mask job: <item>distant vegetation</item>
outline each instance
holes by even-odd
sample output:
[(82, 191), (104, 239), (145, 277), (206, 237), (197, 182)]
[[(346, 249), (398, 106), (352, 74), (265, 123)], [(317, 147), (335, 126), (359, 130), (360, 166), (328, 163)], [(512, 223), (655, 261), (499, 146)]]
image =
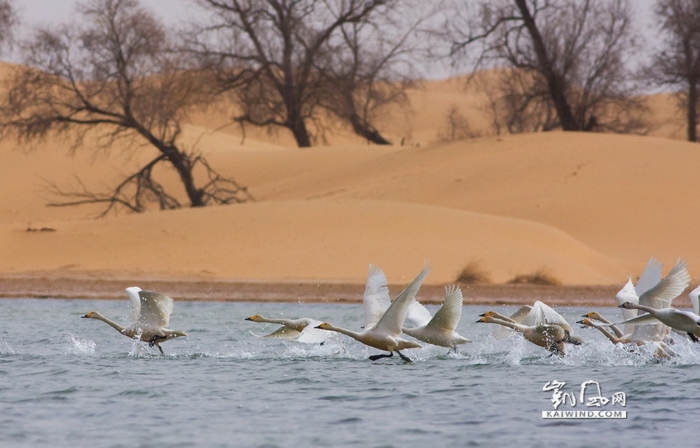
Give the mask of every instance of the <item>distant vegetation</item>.
[(466, 265), (458, 275), (456, 281), (463, 284), (487, 284), (491, 283), (490, 274), (482, 269), (478, 261), (472, 261)]
[(506, 283), (511, 284), (521, 284), (544, 285), (548, 285), (555, 286), (563, 283), (555, 277), (545, 268), (541, 268), (530, 274), (521, 274), (517, 275)]

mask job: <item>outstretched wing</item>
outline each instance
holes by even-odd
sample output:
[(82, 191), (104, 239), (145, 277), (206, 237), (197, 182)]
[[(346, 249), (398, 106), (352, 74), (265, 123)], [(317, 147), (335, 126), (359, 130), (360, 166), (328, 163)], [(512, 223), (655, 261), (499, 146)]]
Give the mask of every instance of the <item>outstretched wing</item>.
[(139, 317), (141, 308), (140, 298), (138, 292), (142, 290), (139, 287), (134, 286), (130, 287), (126, 287), (125, 291), (130, 300), (132, 316), (131, 321), (133, 323), (137, 321)]
[(397, 335), (401, 334), (403, 325), (411, 305), (423, 281), (431, 269), (427, 265), (421, 272), (391, 304), (388, 309), (374, 327), (379, 331), (385, 332), (389, 334)]
[(365, 329), (369, 329), (377, 323), (385, 312), (391, 305), (391, 301), (386, 277), (382, 269), (370, 264), (365, 291), (363, 295), (363, 305), (365, 321)]
[(450, 285), (445, 288), (446, 291), (444, 301), (442, 306), (436, 313), (427, 326), (431, 327), (443, 329), (450, 331), (454, 331), (460, 321), (463, 304), (463, 296), (460, 288), (455, 285)]
[[(616, 298), (619, 306), (626, 302), (629, 302), (639, 304), (639, 297), (637, 294), (636, 289), (632, 282), (631, 278), (628, 278), (628, 281), (622, 289), (616, 294)], [(638, 315), (638, 310), (634, 309), (622, 309), (623, 318), (626, 320), (630, 319)], [(625, 334), (631, 332), (631, 327), (629, 332), (626, 328)]]
[[(282, 326), (275, 331), (269, 334), (263, 336), (261, 337), (269, 338), (292, 339), (299, 337), (301, 333), (293, 328)], [(322, 329), (318, 331), (323, 331)]]
[(662, 263), (651, 257), (644, 269), (635, 288), (636, 295), (639, 297), (657, 285), (662, 280)]
[(138, 294), (140, 298), (141, 310), (137, 322), (141, 328), (149, 328), (166, 327), (169, 323), (169, 317), (173, 310), (173, 299), (165, 295), (158, 292), (140, 290)]
[(552, 324), (559, 325), (570, 331), (570, 325), (563, 316), (541, 301), (536, 301), (533, 305), (532, 309), (525, 317), (522, 322), (524, 325), (533, 326), (543, 325), (547, 324), (552, 325)]
[(406, 321), (410, 322), (412, 327), (421, 327), (426, 325), (430, 322), (433, 317), (428, 309), (423, 305), (419, 302), (414, 300), (411, 304), (409, 308), (408, 313), (406, 317)]
[(683, 260), (679, 258), (674, 266), (664, 279), (659, 282), (653, 287), (641, 295), (639, 299), (640, 304), (652, 307), (658, 309), (670, 307), (673, 300), (678, 296), (686, 289), (690, 282), (690, 277), (687, 271), (687, 263)]
[[(525, 319), (532, 309), (532, 307), (528, 305), (524, 305), (517, 310), (509, 316), (512, 320), (518, 323), (522, 324)], [(515, 331), (510, 328), (501, 325), (497, 325), (492, 334), (494, 338), (500, 339), (504, 339), (515, 334)]]

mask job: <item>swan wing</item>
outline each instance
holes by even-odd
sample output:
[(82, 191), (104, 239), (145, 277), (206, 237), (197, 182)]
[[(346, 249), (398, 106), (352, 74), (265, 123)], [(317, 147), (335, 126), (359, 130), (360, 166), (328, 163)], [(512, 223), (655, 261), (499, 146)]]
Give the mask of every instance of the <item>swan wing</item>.
[(670, 307), (673, 300), (678, 296), (686, 289), (690, 282), (690, 277), (687, 270), (687, 263), (683, 260), (679, 258), (675, 265), (663, 280), (659, 282), (653, 287), (644, 293), (639, 298), (639, 304), (648, 306), (659, 309)]
[[(301, 333), (293, 328), (282, 326), (275, 331), (269, 334), (261, 336), (263, 337), (268, 338), (292, 339), (299, 337)], [(323, 331), (322, 329), (318, 331)]]
[(415, 301), (415, 297), (430, 269), (427, 265), (414, 280), (407, 286), (405, 290), (400, 293), (380, 319), (374, 328), (378, 331), (387, 334), (400, 335), (402, 331), (402, 327), (406, 318), (411, 303)]
[(158, 292), (140, 290), (138, 294), (140, 298), (141, 309), (137, 323), (142, 328), (147, 328), (166, 327), (169, 323), (169, 317), (173, 310), (174, 304), (172, 298)]
[(651, 257), (640, 277), (637, 284), (634, 288), (637, 296), (638, 297), (650, 290), (660, 282), (662, 278), (662, 263)]
[[(631, 278), (628, 278), (628, 282), (623, 287), (616, 295), (616, 297), (619, 306), (626, 302), (629, 302), (637, 304), (639, 303), (639, 297), (637, 293), (636, 289), (632, 282)], [(623, 319), (627, 320), (633, 318), (638, 315), (638, 310), (634, 309), (622, 309)]]
[(553, 325), (559, 325), (570, 331), (571, 327), (564, 317), (546, 304), (540, 301), (535, 301), (531, 310), (525, 317), (522, 323), (528, 326)]
[(696, 314), (700, 315), (700, 303), (699, 299), (700, 295), (700, 286), (699, 286), (689, 293), (689, 294), (693, 309), (695, 313)]
[(311, 320), (310, 324), (305, 327), (300, 334), (296, 341), (301, 343), (318, 344), (323, 343), (336, 333), (315, 328), (323, 322), (319, 321)]
[(433, 317), (428, 309), (423, 305), (417, 301), (412, 301), (407, 314), (406, 320), (410, 322), (413, 327), (421, 327), (426, 325), (430, 322)]
[(135, 286), (130, 287), (126, 287), (125, 291), (129, 299), (130, 299), (132, 316), (131, 321), (133, 323), (137, 321), (139, 317), (141, 309), (141, 305), (140, 298), (138, 293), (141, 289)]
[(451, 332), (455, 330), (460, 320), (463, 306), (463, 295), (459, 287), (455, 285), (450, 285), (445, 288), (446, 291), (444, 301), (442, 306), (436, 313), (427, 325), (429, 327), (446, 330)]
[[(516, 322), (522, 324), (527, 315), (529, 314), (532, 309), (532, 307), (528, 305), (524, 305), (514, 312), (509, 317)], [(516, 332), (510, 328), (503, 326), (499, 326), (492, 332), (493, 337), (499, 339), (504, 339), (512, 335)]]
[(365, 291), (363, 295), (363, 305), (365, 321), (365, 329), (369, 329), (377, 323), (385, 312), (391, 306), (391, 301), (386, 277), (382, 269), (370, 264)]

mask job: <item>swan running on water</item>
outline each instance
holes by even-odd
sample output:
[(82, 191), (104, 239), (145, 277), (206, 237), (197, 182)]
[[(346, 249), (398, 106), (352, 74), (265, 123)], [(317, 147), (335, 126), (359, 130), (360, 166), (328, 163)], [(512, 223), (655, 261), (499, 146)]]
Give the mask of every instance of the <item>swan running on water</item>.
[[(420, 326), (413, 328), (403, 328), (403, 332), (419, 340), (431, 344), (450, 348), (457, 352), (457, 345), (473, 342), (456, 333), (455, 329), (459, 323), (461, 316), (463, 304), (463, 296), (460, 288), (455, 285), (445, 286), (445, 298), (442, 306), (432, 317), (428, 310), (417, 302), (412, 307), (412, 309), (422, 309), (422, 322)], [(420, 308), (416, 307), (417, 304)]]
[(130, 338), (140, 340), (148, 343), (150, 347), (156, 346), (163, 355), (164, 353), (160, 343), (174, 338), (188, 336), (184, 331), (166, 329), (169, 323), (169, 317), (173, 310), (173, 299), (160, 293), (152, 291), (144, 291), (137, 287), (130, 287), (125, 289), (132, 305), (132, 323), (128, 326), (122, 326), (95, 311), (89, 312), (81, 317), (101, 320), (114, 328), (122, 334)]
[[(267, 318), (258, 314), (256, 314), (245, 319), (246, 320), (261, 323), (269, 323), (283, 325), (279, 329), (269, 334), (261, 336), (267, 338), (277, 338), (292, 339), (304, 343), (324, 343), (328, 338), (328, 334), (322, 331), (319, 331), (314, 328), (323, 322), (309, 318), (287, 319)], [(251, 332), (254, 336), (260, 336), (256, 334)]]
[(528, 326), (512, 321), (499, 319), (495, 317), (499, 313), (491, 312), (487, 312), (476, 322), (492, 323), (502, 325), (522, 334), (525, 339), (534, 344), (544, 348), (550, 351), (554, 354), (565, 355), (565, 350), (564, 343), (567, 338), (567, 334), (561, 326), (544, 324), (545, 325)]
[[(545, 325), (553, 325), (561, 327), (565, 335), (563, 342), (575, 345), (580, 345), (585, 341), (581, 338), (573, 335), (573, 329), (566, 319), (559, 313), (549, 306), (540, 301), (536, 301), (532, 306), (525, 305), (509, 316), (505, 316), (493, 311), (488, 311), (480, 316), (485, 316), (492, 317), (498, 320), (507, 322), (520, 324), (529, 327), (535, 327)], [(501, 339), (513, 335), (511, 327), (504, 325), (494, 332), (494, 337)]]
[(401, 353), (401, 350), (412, 348), (420, 348), (421, 346), (414, 342), (401, 338), (402, 328), (410, 307), (415, 301), (415, 297), (430, 268), (425, 267), (421, 272), (391, 304), (375, 325), (366, 326), (362, 333), (335, 326), (329, 323), (321, 323), (317, 328), (324, 330), (337, 332), (348, 336), (368, 346), (389, 352), (389, 354), (372, 355), (368, 358), (373, 361), (387, 357), (392, 357), (395, 351), (405, 362), (411, 362), (410, 358)]

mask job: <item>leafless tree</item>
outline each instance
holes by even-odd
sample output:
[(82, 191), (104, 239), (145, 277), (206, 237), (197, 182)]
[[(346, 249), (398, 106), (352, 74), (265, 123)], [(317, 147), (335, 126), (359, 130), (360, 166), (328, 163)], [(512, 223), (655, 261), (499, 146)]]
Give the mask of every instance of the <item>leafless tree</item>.
[[(477, 65), (488, 64), (506, 69), (501, 71), (501, 99), (510, 102), (505, 106), (511, 117), (520, 113), (545, 114), (551, 109), (556, 117), (556, 126), (568, 131), (605, 130), (620, 132), (643, 132), (645, 127), (643, 120), (646, 108), (641, 99), (635, 95), (628, 60), (636, 46), (629, 0), (496, 0), (479, 2), (477, 10), (459, 11), (455, 15), (461, 22), (453, 20), (446, 26), (446, 34), (452, 43), (451, 56), (456, 59), (464, 57), (466, 49), (478, 48)], [(553, 125), (546, 119), (535, 120), (545, 129)]]
[[(322, 53), (316, 66), (324, 82), (320, 97), (320, 106), (350, 125), (355, 133), (375, 144), (392, 144), (379, 133), (374, 124), (379, 116), (386, 114), (390, 106), (409, 108), (407, 91), (418, 86), (414, 72), (413, 58), (418, 51), (414, 38), (419, 26), (428, 15), (410, 8), (408, 2), (382, 14), (381, 22), (366, 21), (346, 24), (341, 27), (338, 38), (329, 40), (326, 51)], [(412, 21), (405, 16), (412, 15)]]
[(371, 28), (376, 31), (376, 21), (401, 7), (401, 1), (394, 0), (198, 0), (211, 14), (211, 22), (197, 27), (189, 43), (190, 50), (200, 56), (208, 69), (214, 69), (218, 76), (220, 90), (231, 93), (240, 110), (234, 121), (257, 126), (285, 128), (291, 132), (300, 147), (311, 146), (314, 138), (313, 125), (320, 133), (319, 112), (328, 111), (347, 120), (358, 134), (378, 143), (387, 143), (371, 122), (375, 112), (388, 103), (403, 101), (406, 84), (399, 83), (400, 89), (385, 82), (394, 73), (391, 69), (403, 49), (400, 45), (388, 46), (384, 54), (368, 51), (368, 42), (363, 41), (370, 33), (362, 34)]
[[(153, 168), (161, 163), (175, 170), (191, 207), (244, 201), (250, 197), (245, 187), (217, 173), (200, 153), (193, 149), (186, 150), (181, 142), (182, 122), (190, 109), (206, 100), (206, 93), (201, 87), (201, 74), (182, 69), (181, 61), (167, 51), (168, 37), (162, 25), (135, 0), (93, 0), (79, 6), (80, 21), (57, 28), (39, 29), (25, 46), (25, 66), (18, 68), (8, 83), (6, 96), (1, 100), (2, 130), (23, 142), (41, 142), (49, 136), (63, 135), (72, 140), (74, 150), (84, 144), (88, 135), (97, 142), (93, 150), (109, 150), (117, 142), (124, 143), (135, 151), (155, 149), (157, 155), (137, 172), (129, 175), (109, 193), (95, 193), (84, 187), (74, 191), (66, 191), (56, 187), (54, 191), (71, 199), (54, 205), (76, 205), (90, 203), (107, 203), (104, 213), (122, 208), (135, 212), (143, 211), (153, 201), (162, 209), (178, 208), (182, 204), (154, 178)], [(207, 179), (198, 185), (195, 179), (195, 168)]]
[(657, 86), (679, 88), (677, 94), (679, 108), (684, 110), (686, 116), (687, 136), (687, 141), (698, 141), (698, 125), (700, 110), (700, 0), (658, 0), (656, 4), (655, 13), (659, 20), (660, 28), (663, 38), (662, 48), (655, 52), (651, 64), (646, 68), (645, 72), (652, 83)]

